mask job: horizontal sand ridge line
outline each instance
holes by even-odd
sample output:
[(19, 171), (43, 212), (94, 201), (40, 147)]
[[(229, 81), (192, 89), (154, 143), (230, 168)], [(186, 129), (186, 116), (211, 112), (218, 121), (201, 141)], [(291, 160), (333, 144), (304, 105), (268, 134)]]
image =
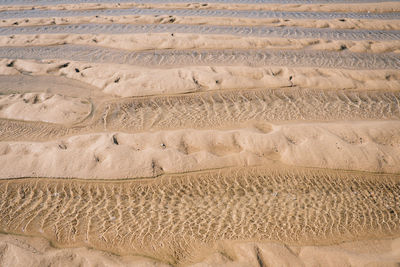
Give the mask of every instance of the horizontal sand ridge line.
[[(90, 3), (152, 3), (194, 3), (190, 0), (0, 0), (0, 5), (45, 5), (69, 4)], [(228, 3), (261, 4), (268, 4), (272, 3), (281, 4), (303, 4), (344, 3), (377, 3), (388, 2), (388, 0), (207, 0), (203, 3)], [(398, 2), (398, 0), (390, 0), (390, 2)]]
[[(400, 259), (398, 251), (400, 238), (392, 238), (388, 239), (376, 239), (352, 242), (347, 242), (330, 246), (289, 246), (282, 243), (272, 242), (250, 242), (230, 241), (222, 242), (215, 247), (206, 251), (196, 259), (187, 267), (193, 267), (204, 265), (208, 267), (259, 267), (260, 258), (265, 266), (290, 264), (289, 265), (295, 267), (307, 266), (313, 264), (325, 265), (334, 262), (341, 266), (345, 266), (348, 262), (366, 266), (396, 265)], [(0, 247), (8, 247), (3, 253), (0, 264), (7, 266), (21, 267), (30, 266), (50, 266), (55, 263), (61, 266), (77, 266), (83, 262), (89, 266), (109, 266), (128, 267), (137, 266), (172, 267), (168, 264), (151, 258), (136, 256), (119, 256), (88, 248), (55, 248), (46, 238), (24, 236), (8, 234), (0, 234)], [(14, 257), (18, 253), (18, 258)]]
[(296, 89), (280, 90), (263, 90), (216, 92), (179, 96), (149, 97), (126, 99), (102, 103), (98, 107), (95, 103), (95, 112), (85, 121), (72, 127), (68, 127), (55, 124), (0, 119), (0, 140), (49, 140), (65, 136), (94, 132), (105, 131), (139, 132), (155, 129), (167, 129), (228, 127), (252, 121), (261, 122), (316, 121), (359, 120), (398, 120), (400, 116), (400, 92), (358, 92)]
[[(278, 124), (250, 122), (232, 129), (186, 129), (163, 131), (155, 131), (132, 134), (117, 132), (103, 132), (78, 135), (44, 142), (10, 141), (0, 141), (0, 166), (6, 166), (0, 169), (0, 179), (27, 177), (33, 176), (67, 178), (72, 177), (86, 179), (125, 179), (153, 177), (163, 174), (183, 173), (211, 169), (232, 167), (263, 166), (278, 162), (288, 165), (333, 169), (391, 173), (400, 173), (400, 121), (347, 121), (343, 122), (315, 123), (298, 123)], [(79, 161), (75, 160), (79, 154)]]
[(71, 45), (63, 45), (59, 46), (6, 47), (0, 47), (0, 58), (23, 59), (60, 59), (82, 61), (97, 63), (110, 63), (127, 64), (141, 66), (188, 66), (205, 65), (209, 66), (228, 65), (265, 66), (319, 67), (330, 68), (361, 69), (400, 69), (400, 56), (395, 54), (374, 54), (341, 52), (321, 51), (261, 50), (193, 50), (189, 51), (171, 50), (159, 50), (139, 52), (133, 52), (109, 48), (104, 48), (91, 46)]
[(81, 45), (106, 48), (121, 49), (131, 51), (174, 50), (249, 50), (253, 49), (274, 50), (305, 50), (330, 51), (360, 53), (389, 53), (400, 54), (400, 40), (383, 40), (377, 41), (367, 40), (341, 40), (306, 38), (290, 38), (232, 35), (210, 34), (176, 33), (165, 33), (146, 33), (124, 34), (59, 34), (29, 34), (7, 35), (0, 35), (0, 46), (13, 47), (47, 46), (64, 45)]
[(145, 182), (125, 181), (118, 183), (45, 179), (36, 178), (7, 181), (0, 181), (0, 207), (2, 211), (0, 218), (0, 231), (7, 233), (45, 237), (59, 247), (87, 246), (120, 254), (140, 254), (177, 264), (186, 262), (203, 248), (223, 240), (276, 241), (288, 244), (307, 245), (327, 244), (371, 238), (397, 237), (400, 232), (400, 189), (399, 176), (375, 174), (280, 167), (274, 168), (254, 168), (223, 170), (176, 176), (165, 176)]
[(91, 3), (69, 4), (41, 5), (0, 5), (0, 11), (11, 10), (18, 10), (18, 11), (31, 9), (54, 10), (89, 10), (112, 9), (135, 8), (151, 8), (184, 9), (202, 9), (237, 10), (257, 10), (280, 11), (313, 12), (362, 12), (375, 13), (398, 12), (400, 11), (400, 4), (396, 2), (364, 3), (334, 3), (314, 4), (310, 3), (306, 4), (281, 3), (277, 4), (261, 4), (253, 3), (249, 4), (243, 3), (186, 3), (182, 2), (166, 3), (154, 3), (148, 2), (146, 3), (130, 2), (124, 3)]
[(242, 36), (276, 37), (281, 38), (317, 38), (335, 40), (400, 40), (400, 31), (359, 30), (337, 29), (312, 28), (290, 27), (281, 28), (283, 27), (243, 26), (227, 26), (168, 24), (141, 24), (137, 25), (129, 24), (69, 24), (67, 25), (26, 26), (16, 27), (0, 27), (0, 35), (35, 34), (124, 34), (147, 33), (182, 33), (205, 34), (235, 35)]
[[(90, 97), (96, 102), (100, 98), (131, 97), (172, 95), (211, 91), (223, 92), (228, 90), (273, 89), (292, 87), (292, 91), (301, 88), (311, 88), (319, 90), (340, 90), (377, 91), (397, 91), (400, 87), (400, 73), (396, 70), (357, 70), (313, 68), (259, 67), (246, 67), (242, 66), (226, 67), (210, 67), (204, 66), (196, 67), (164, 68), (148, 68), (117, 64), (96, 64), (84, 62), (69, 61), (68, 67), (64, 60), (39, 61), (29, 60), (19, 60), (2, 59), (0, 63), (0, 93), (5, 94), (21, 94), (33, 92), (37, 93), (44, 92), (80, 98)], [(28, 100), (25, 107), (35, 109), (36, 105), (30, 105)]]
[(18, 25), (22, 26), (45, 25), (58, 25), (86, 23), (96, 23), (109, 24), (117, 23), (140, 24), (172, 24), (170, 23), (179, 24), (202, 25), (221, 25), (230, 26), (234, 25), (243, 26), (263, 26), (286, 27), (324, 28), (341, 29), (358, 29), (381, 30), (400, 30), (400, 20), (381, 20), (377, 24), (375, 20), (363, 19), (329, 19), (325, 20), (305, 19), (294, 20), (279, 18), (248, 18), (218, 17), (212, 18), (207, 17), (185, 16), (184, 17), (163, 15), (128, 15), (126, 16), (84, 16), (78, 17), (34, 18), (4, 19), (0, 20), (0, 26), (13, 26)]
[(128, 8), (126, 9), (113, 9), (91, 10), (39, 10), (3, 11), (0, 12), (1, 19), (20, 18), (60, 17), (89, 16), (113, 16), (136, 15), (163, 15), (209, 17), (232, 17), (255, 18), (275, 18), (298, 19), (351, 19), (396, 20), (400, 19), (400, 12), (378, 13), (368, 13), (321, 12), (295, 12), (273, 11), (238, 10), (219, 10), (185, 9), (154, 9)]

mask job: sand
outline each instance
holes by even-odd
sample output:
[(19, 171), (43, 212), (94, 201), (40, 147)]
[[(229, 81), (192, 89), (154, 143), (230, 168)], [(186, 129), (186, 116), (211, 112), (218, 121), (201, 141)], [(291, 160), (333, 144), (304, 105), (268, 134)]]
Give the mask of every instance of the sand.
[[(9, 168), (0, 170), (0, 177), (15, 177), (44, 176), (91, 179), (107, 179), (151, 177), (165, 173), (188, 172), (237, 166), (259, 166), (278, 162), (298, 166), (338, 169), (346, 169), (377, 172), (400, 173), (400, 139), (391, 137), (400, 135), (400, 125), (397, 121), (379, 122), (356, 122), (342, 123), (322, 123), (267, 125), (255, 125), (260, 128), (242, 128), (233, 130), (197, 130), (191, 129), (132, 134), (120, 133), (110, 133), (78, 135), (48, 142), (0, 142), (0, 164)], [(73, 161), (78, 156), (81, 161)], [(24, 153), (23, 159), (18, 158)], [(117, 174), (114, 169), (118, 169)]]
[[(322, 264), (326, 266), (341, 266), (349, 264), (356, 266), (395, 266), (399, 260), (398, 252), (399, 244), (399, 239), (388, 239), (386, 240), (374, 240), (366, 242), (346, 242), (340, 245), (328, 246), (286, 246), (278, 243), (268, 242), (261, 243), (249, 242), (222, 242), (218, 247), (218, 251), (203, 258), (200, 262), (188, 265), (193, 267), (214, 266), (236, 266), (240, 267), (251, 266), (259, 266), (261, 261), (264, 265), (294, 266), (315, 265)], [(136, 256), (119, 256), (110, 253), (83, 248), (55, 248), (44, 238), (30, 238), (14, 235), (0, 235), (0, 245), (4, 250), (4, 264), (16, 266), (22, 265), (39, 266), (51, 264), (56, 265), (67, 265), (72, 266), (76, 265), (93, 266), (171, 266), (154, 259)]]
[(280, 11), (288, 11), (309, 12), (313, 11), (318, 12), (350, 12), (369, 12), (379, 13), (392, 12), (400, 12), (400, 6), (398, 2), (392, 1), (386, 1), (388, 2), (374, 3), (364, 3), (361, 5), (358, 3), (350, 3), (308, 4), (304, 5), (300, 4), (243, 4), (231, 3), (229, 4), (213, 3), (159, 3), (155, 4), (151, 3), (90, 3), (72, 4), (40, 5), (22, 5), (0, 6), (0, 11), (13, 10), (28, 10), (34, 8), (34, 9), (51, 10), (82, 10), (107, 9), (140, 8), (155, 8), (178, 9), (217, 9), (240, 10), (257, 10)]
[(187, 16), (163, 15), (141, 15), (107, 16), (97, 15), (95, 16), (66, 17), (42, 18), (5, 18), (0, 20), (0, 26), (17, 26), (40, 25), (55, 25), (59, 24), (63, 25), (73, 23), (73, 24), (90, 23), (110, 23), (155, 24), (166, 24), (170, 23), (194, 25), (216, 25), (239, 26), (251, 25), (256, 26), (294, 27), (321, 28), (344, 29), (360, 29), (383, 30), (400, 30), (400, 22), (397, 20), (380, 20), (378, 24), (375, 20), (345, 18), (347, 19), (309, 19), (305, 18), (301, 19), (269, 18), (260, 18), (256, 19), (248, 18), (234, 18), (226, 17), (222, 18), (218, 17), (210, 18)]
[(33, 45), (38, 46), (67, 44), (86, 45), (90, 45), (136, 51), (159, 49), (247, 49), (308, 49), (334, 51), (340, 51), (345, 50), (353, 52), (388, 53), (400, 53), (400, 41), (396, 40), (369, 41), (363, 40), (326, 40), (319, 38), (290, 39), (288, 38), (266, 38), (244, 37), (238, 37), (223, 35), (201, 35), (178, 33), (162, 33), (158, 34), (113, 35), (61, 34), (50, 35), (46, 34), (0, 36), (0, 44), (4, 46), (22, 46)]
[(281, 4), (215, 3), (92, 3), (70, 4), (61, 1), (57, 4), (23, 5), (0, 5), (0, 95), (0, 266), (363, 266), (396, 266), (400, 261), (400, 35), (399, 2), (316, 3), (300, 4), (287, 1)]

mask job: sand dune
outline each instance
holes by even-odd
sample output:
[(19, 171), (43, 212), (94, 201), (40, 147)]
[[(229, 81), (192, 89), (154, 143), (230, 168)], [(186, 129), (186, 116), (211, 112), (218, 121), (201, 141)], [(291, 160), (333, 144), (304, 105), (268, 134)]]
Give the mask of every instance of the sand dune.
[(396, 266), (400, 260), (400, 183), (400, 6), (397, 1), (363, 0), (338, 1), (334, 0), (211, 0), (197, 4), (187, 0), (0, 0), (0, 266), (374, 266)]

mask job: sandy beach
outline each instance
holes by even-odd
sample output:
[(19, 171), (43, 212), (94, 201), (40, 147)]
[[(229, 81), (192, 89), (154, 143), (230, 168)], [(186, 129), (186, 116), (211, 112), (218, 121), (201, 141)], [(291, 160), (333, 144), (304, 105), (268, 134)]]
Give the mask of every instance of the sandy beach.
[(326, 0), (212, 0), (196, 3), (185, 0), (167, 1), (59, 0), (0, 0), (0, 266), (351, 266), (398, 266), (400, 259), (400, 1), (363, 0), (342, 1)]

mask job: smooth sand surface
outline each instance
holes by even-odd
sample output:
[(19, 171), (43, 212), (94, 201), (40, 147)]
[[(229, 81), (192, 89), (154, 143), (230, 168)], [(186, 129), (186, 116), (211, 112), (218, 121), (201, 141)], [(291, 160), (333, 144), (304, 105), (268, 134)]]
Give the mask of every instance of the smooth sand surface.
[(398, 2), (316, 3), (249, 4), (211, 1), (202, 3), (92, 3), (70, 4), (62, 1), (55, 5), (45, 1), (38, 5), (0, 5), (0, 82), (0, 266), (333, 266), (397, 266), (400, 260), (400, 27)]

